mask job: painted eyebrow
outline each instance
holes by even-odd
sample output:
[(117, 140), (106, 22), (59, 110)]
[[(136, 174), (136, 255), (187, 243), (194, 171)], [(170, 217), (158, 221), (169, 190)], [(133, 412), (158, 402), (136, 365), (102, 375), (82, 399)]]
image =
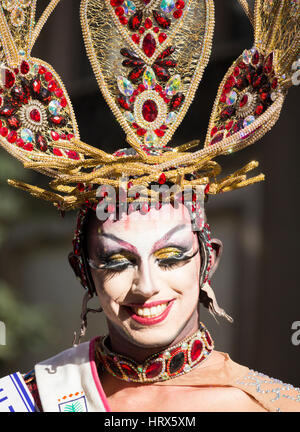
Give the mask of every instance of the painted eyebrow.
[[(177, 232), (185, 228), (187, 224), (181, 224), (176, 226), (163, 235), (163, 237), (157, 241), (156, 241), (151, 250), (151, 254), (154, 250), (157, 250), (163, 246), (164, 246), (167, 240), (171, 237)], [(100, 236), (105, 237), (114, 241), (118, 243), (123, 247), (129, 250), (133, 253), (137, 255), (139, 255), (138, 251), (137, 250), (132, 244), (128, 243), (125, 241), (112, 234), (108, 233), (101, 233)]]

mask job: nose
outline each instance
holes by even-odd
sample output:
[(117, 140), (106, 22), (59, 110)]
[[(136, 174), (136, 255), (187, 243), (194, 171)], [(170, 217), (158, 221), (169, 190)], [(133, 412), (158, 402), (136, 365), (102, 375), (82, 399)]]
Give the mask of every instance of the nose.
[(155, 270), (153, 264), (151, 267), (151, 263), (147, 262), (142, 262), (136, 269), (136, 273), (134, 278), (132, 282), (132, 286), (131, 290), (134, 294), (143, 296), (144, 297), (149, 298), (156, 294), (161, 290), (161, 286), (158, 275), (155, 274)]

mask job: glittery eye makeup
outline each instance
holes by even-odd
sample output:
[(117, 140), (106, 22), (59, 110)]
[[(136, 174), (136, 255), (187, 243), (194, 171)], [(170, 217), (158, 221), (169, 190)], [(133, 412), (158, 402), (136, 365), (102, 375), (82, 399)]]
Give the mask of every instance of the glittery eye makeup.
[(159, 267), (165, 270), (170, 270), (183, 265), (190, 261), (198, 252), (198, 248), (194, 253), (189, 250), (192, 248), (185, 248), (177, 246), (169, 246), (154, 252), (154, 256)]

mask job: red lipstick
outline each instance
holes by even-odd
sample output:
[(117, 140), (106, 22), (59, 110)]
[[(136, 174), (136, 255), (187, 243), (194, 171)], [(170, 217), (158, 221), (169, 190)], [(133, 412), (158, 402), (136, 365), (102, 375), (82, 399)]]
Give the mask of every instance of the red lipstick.
[[(144, 325), (154, 325), (158, 323), (163, 321), (167, 317), (174, 302), (174, 300), (170, 301), (167, 307), (160, 315), (153, 317), (143, 317), (136, 314), (134, 312), (131, 308), (127, 307), (128, 312), (129, 312), (131, 318), (135, 320), (137, 322)], [(169, 302), (155, 301), (157, 302), (153, 302), (141, 305), (142, 304), (131, 304), (131, 306), (140, 307), (150, 307), (155, 306), (159, 304), (164, 304)], [(130, 305), (125, 305), (128, 306)]]

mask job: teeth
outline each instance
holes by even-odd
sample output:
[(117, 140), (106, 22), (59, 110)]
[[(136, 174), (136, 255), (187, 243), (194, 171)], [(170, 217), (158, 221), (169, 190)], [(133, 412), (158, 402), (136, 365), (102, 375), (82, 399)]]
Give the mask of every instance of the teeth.
[(164, 304), (159, 305), (149, 308), (134, 308), (134, 311), (137, 315), (145, 317), (154, 317), (160, 315), (167, 307), (168, 303), (164, 303)]

